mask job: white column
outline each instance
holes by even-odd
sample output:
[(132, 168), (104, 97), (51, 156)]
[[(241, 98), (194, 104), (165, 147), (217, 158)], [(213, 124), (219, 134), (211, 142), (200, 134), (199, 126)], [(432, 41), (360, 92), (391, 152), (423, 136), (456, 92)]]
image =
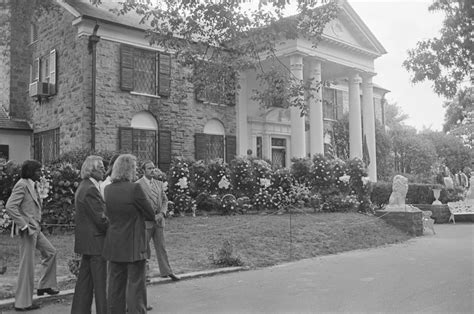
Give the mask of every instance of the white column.
[(247, 119), (248, 119), (247, 106), (247, 77), (245, 73), (241, 72), (239, 75), (239, 82), (240, 88), (236, 96), (236, 109), (237, 123), (236, 127), (237, 135), (237, 155), (242, 156), (246, 156), (248, 148), (251, 148), (251, 143), (248, 142), (249, 138), (248, 129), (249, 129)]
[(372, 74), (367, 73), (362, 75), (362, 89), (363, 97), (362, 95), (363, 105), (363, 115), (364, 137), (365, 135), (370, 161), (368, 165), (368, 173), (369, 177), (372, 182), (377, 182), (376, 151), (375, 124), (374, 104), (373, 99), (373, 91)]
[[(324, 154), (324, 132), (323, 117), (322, 94), (322, 86), (320, 86), (318, 90), (313, 92), (313, 96), (308, 98), (309, 116), (310, 129), (309, 132), (310, 145), (310, 150), (311, 156), (318, 154)], [(321, 81), (321, 61), (313, 61), (310, 66), (310, 79), (312, 79), (312, 85), (315, 89)]]
[(350, 74), (349, 79), (349, 126), (350, 158), (358, 157), (358, 158), (362, 159), (363, 155), (362, 150), (362, 132), (361, 117), (360, 94), (360, 90), (359, 85), (360, 79), (357, 73), (355, 72)]
[[(301, 109), (293, 106), (290, 107), (291, 119), (291, 148), (290, 157), (305, 157), (306, 153), (305, 140), (305, 118), (301, 116)], [(303, 59), (301, 55), (292, 55), (290, 58), (290, 69), (293, 75), (298, 79), (303, 80)]]

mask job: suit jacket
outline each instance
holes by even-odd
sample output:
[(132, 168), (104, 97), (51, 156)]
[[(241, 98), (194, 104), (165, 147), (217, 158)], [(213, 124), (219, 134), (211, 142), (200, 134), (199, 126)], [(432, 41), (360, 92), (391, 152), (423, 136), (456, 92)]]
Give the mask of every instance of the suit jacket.
[(145, 231), (145, 220), (150, 221), (154, 221), (154, 212), (151, 205), (147, 200), (144, 192), (139, 184), (130, 182), (114, 182), (105, 187), (105, 192), (106, 214), (109, 220), (109, 225), (105, 239), (103, 251), (104, 258), (110, 261), (117, 262), (133, 262), (146, 259), (147, 255), (147, 247)]
[[(164, 190), (163, 182), (153, 179), (150, 180), (151, 185), (146, 182), (145, 176), (136, 181), (142, 188), (145, 193), (147, 200), (151, 203), (152, 207), (155, 212), (155, 220), (158, 226), (164, 228), (165, 224), (165, 220), (164, 217), (166, 213), (167, 209), (168, 199)], [(146, 223), (146, 227), (149, 228), (154, 227), (147, 222)], [(161, 213), (163, 215), (157, 215)]]
[(75, 239), (74, 252), (86, 255), (101, 255), (102, 253), (105, 236), (108, 223), (105, 213), (105, 203), (101, 195), (99, 190), (90, 179), (84, 179), (81, 182), (76, 192), (75, 197)]
[(30, 184), (29, 179), (25, 179), (21, 178), (15, 185), (5, 207), (6, 210), (17, 227), (21, 229), (28, 224), (30, 234), (41, 230), (40, 224), (42, 204), (38, 194), (34, 187)]

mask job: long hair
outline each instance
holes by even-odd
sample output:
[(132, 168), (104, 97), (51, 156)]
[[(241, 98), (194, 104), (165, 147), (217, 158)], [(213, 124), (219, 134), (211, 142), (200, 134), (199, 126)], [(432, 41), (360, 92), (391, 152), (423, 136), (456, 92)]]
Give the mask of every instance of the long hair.
[(111, 176), (111, 181), (114, 182), (126, 181), (133, 182), (136, 176), (136, 170), (137, 160), (135, 156), (131, 154), (123, 154), (118, 157), (113, 166)]
[(27, 160), (22, 164), (21, 171), (21, 178), (27, 179), (31, 179), (34, 175), (37, 170), (42, 168), (42, 163), (36, 160)]
[(92, 173), (92, 171), (96, 169), (98, 167), (99, 161), (100, 163), (103, 159), (102, 157), (94, 155), (91, 155), (87, 157), (82, 165), (81, 170), (81, 174), (80, 172), (81, 179), (87, 179), (91, 177)]
[(105, 174), (105, 178), (106, 177), (111, 175), (113, 166), (116, 160), (120, 155), (121, 154), (113, 154), (113, 155), (110, 159), (108, 163), (107, 170)]

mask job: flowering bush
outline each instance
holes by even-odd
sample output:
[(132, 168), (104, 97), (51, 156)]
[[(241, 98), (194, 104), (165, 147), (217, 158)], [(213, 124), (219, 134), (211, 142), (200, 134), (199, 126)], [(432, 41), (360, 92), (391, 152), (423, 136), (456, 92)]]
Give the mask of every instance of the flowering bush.
[(234, 194), (239, 197), (244, 196), (252, 197), (255, 192), (256, 184), (254, 177), (251, 161), (246, 158), (242, 157), (238, 157), (232, 160), (230, 167), (231, 173), (231, 180), (233, 187)]
[(211, 160), (207, 166), (209, 175), (210, 185), (210, 192), (213, 194), (224, 194), (228, 193), (231, 188), (230, 179), (230, 171), (228, 166), (222, 159), (218, 158), (218, 159)]
[(76, 190), (81, 180), (80, 177), (80, 172), (73, 164), (66, 162), (59, 163), (56, 163), (50, 166), (46, 166), (43, 171), (43, 176), (41, 177), (40, 184), (42, 190), (43, 206), (43, 220), (45, 223), (56, 224), (64, 224), (68, 225), (74, 223), (74, 217), (75, 213), (74, 206), (74, 198)]
[(310, 159), (311, 158), (293, 158), (291, 159), (292, 163), (291, 168), (291, 172), (293, 176), (297, 182), (306, 184), (310, 184), (311, 180), (311, 177), (310, 172), (312, 163)]
[(335, 212), (339, 212), (356, 211), (360, 205), (357, 199), (357, 196), (353, 195), (337, 194), (332, 194), (326, 198), (322, 206), (322, 211)]
[(326, 189), (330, 186), (333, 180), (333, 175), (330, 163), (328, 161), (322, 154), (317, 154), (313, 156), (312, 163), (310, 171), (310, 178), (311, 184), (313, 188), (316, 192)]
[(190, 190), (192, 196), (197, 197), (199, 194), (208, 192), (210, 188), (212, 179), (209, 174), (208, 168), (204, 161), (200, 160), (192, 163), (189, 168), (190, 170), (191, 192)]
[(260, 159), (253, 159), (251, 163), (251, 165), (253, 169), (253, 173), (254, 179), (257, 184), (261, 182), (262, 179), (270, 179), (272, 175), (272, 169), (270, 164), (264, 160)]
[(349, 183), (352, 194), (353, 192), (357, 197), (358, 201), (360, 205), (359, 207), (359, 211), (364, 212), (373, 212), (373, 207), (370, 198), (372, 186), (370, 183), (365, 165), (361, 159), (357, 158), (354, 158), (349, 160), (346, 164), (347, 169), (347, 173), (350, 178)]
[(238, 207), (237, 199), (231, 194), (227, 194), (223, 196), (221, 200), (221, 205), (222, 213), (225, 214), (233, 214), (237, 212), (239, 208)]
[(304, 207), (302, 206), (310, 205), (312, 195), (310, 190), (308, 186), (305, 184), (299, 183), (297, 182), (292, 185), (290, 194), (292, 197), (292, 203), (293, 203), (299, 207)]
[(196, 204), (194, 199), (190, 195), (190, 181), (189, 179), (190, 175), (189, 166), (190, 162), (181, 157), (177, 157), (173, 159), (171, 164), (168, 184), (169, 194), (169, 198), (174, 204), (173, 213), (178, 214), (184, 215), (185, 212), (194, 212), (196, 208)]
[(262, 187), (258, 188), (258, 192), (253, 195), (252, 204), (253, 202), (253, 208), (257, 210), (266, 210), (271, 209), (273, 205), (272, 200), (272, 196), (270, 193), (269, 189)]

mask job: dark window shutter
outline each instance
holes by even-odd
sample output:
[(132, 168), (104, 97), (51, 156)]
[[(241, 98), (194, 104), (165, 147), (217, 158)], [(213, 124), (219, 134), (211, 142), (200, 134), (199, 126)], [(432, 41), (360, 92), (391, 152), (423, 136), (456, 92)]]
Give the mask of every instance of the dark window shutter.
[(130, 152), (130, 154), (133, 150), (133, 128), (127, 127), (120, 127), (119, 130), (119, 151), (124, 152)]
[(228, 135), (225, 137), (226, 149), (226, 162), (228, 163), (235, 158), (236, 154), (236, 136), (232, 135)]
[(56, 95), (57, 91), (57, 75), (56, 71), (57, 65), (57, 52), (55, 49), (50, 52), (49, 61), (49, 71), (50, 71), (49, 75), (50, 91), (50, 95)]
[(160, 52), (159, 57), (159, 76), (158, 74), (159, 84), (158, 95), (166, 97), (170, 97), (171, 72), (171, 56), (168, 54), (161, 54)]
[(195, 159), (198, 160), (206, 160), (208, 157), (208, 148), (210, 140), (210, 138), (208, 134), (200, 133), (196, 133), (195, 136)]
[(166, 172), (169, 170), (171, 161), (171, 131), (167, 130), (160, 130), (158, 135), (159, 137), (159, 145), (158, 162), (158, 166), (162, 171)]
[(121, 90), (128, 91), (132, 91), (134, 88), (134, 59), (133, 54), (134, 48), (130, 46), (126, 45), (121, 45), (121, 61), (120, 65), (121, 83)]

